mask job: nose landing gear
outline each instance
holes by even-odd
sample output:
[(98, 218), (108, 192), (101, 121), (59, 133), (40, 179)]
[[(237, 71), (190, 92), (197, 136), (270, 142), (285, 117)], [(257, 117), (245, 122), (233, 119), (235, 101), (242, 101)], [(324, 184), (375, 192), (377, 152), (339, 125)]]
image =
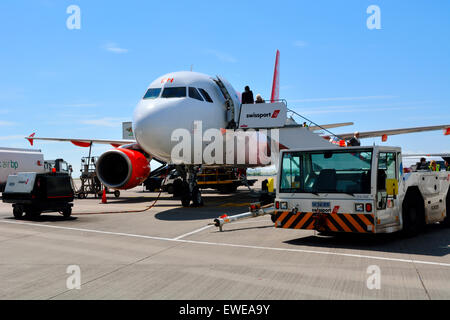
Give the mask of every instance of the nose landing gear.
[(200, 189), (197, 184), (197, 173), (200, 167), (196, 166), (189, 166), (186, 171), (185, 169), (179, 171), (183, 179), (181, 197), (181, 202), (183, 207), (188, 207), (192, 201), (192, 207), (199, 207), (204, 205)]

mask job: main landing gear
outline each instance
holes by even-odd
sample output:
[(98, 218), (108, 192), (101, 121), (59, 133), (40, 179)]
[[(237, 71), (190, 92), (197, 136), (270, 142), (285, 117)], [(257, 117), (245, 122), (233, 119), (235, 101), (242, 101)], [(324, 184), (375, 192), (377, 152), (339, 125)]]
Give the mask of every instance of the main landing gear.
[(183, 180), (180, 187), (181, 202), (183, 207), (189, 207), (192, 200), (192, 207), (199, 207), (204, 205), (200, 189), (197, 184), (197, 174), (199, 170), (199, 166), (191, 166), (187, 167), (181, 167), (176, 169), (180, 173)]

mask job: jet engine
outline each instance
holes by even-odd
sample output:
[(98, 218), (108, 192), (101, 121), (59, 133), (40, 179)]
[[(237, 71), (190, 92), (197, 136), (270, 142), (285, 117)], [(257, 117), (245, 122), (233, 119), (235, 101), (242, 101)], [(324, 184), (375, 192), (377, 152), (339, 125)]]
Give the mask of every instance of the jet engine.
[(99, 158), (96, 165), (96, 169), (97, 175), (100, 181), (109, 188), (118, 189), (130, 189), (139, 185), (144, 182), (150, 173), (150, 159), (141, 151), (132, 149), (122, 148), (121, 147), (103, 153)]

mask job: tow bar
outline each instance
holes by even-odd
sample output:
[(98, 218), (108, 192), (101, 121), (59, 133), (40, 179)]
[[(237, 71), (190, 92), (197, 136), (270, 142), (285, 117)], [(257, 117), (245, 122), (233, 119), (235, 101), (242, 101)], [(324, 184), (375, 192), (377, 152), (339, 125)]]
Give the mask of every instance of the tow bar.
[(273, 215), (275, 210), (273, 207), (273, 204), (262, 206), (259, 202), (249, 205), (249, 212), (244, 213), (231, 216), (225, 214), (215, 219), (213, 223), (210, 223), (210, 225), (214, 225), (219, 228), (220, 232), (224, 231), (223, 230), (223, 225), (236, 221), (244, 219), (257, 217), (262, 216), (269, 214)]

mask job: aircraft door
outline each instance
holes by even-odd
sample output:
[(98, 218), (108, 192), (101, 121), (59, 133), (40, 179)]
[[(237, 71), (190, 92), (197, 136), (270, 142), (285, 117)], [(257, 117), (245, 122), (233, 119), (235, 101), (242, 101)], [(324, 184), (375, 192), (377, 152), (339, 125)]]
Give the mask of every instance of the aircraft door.
[[(217, 76), (217, 79), (220, 80), (228, 93), (233, 102), (235, 111), (234, 122), (238, 123), (240, 111), (240, 104), (241, 104), (240, 100), (236, 91), (228, 81), (224, 78), (220, 76)], [(231, 111), (229, 111), (227, 116), (227, 120), (230, 121), (231, 119)]]

